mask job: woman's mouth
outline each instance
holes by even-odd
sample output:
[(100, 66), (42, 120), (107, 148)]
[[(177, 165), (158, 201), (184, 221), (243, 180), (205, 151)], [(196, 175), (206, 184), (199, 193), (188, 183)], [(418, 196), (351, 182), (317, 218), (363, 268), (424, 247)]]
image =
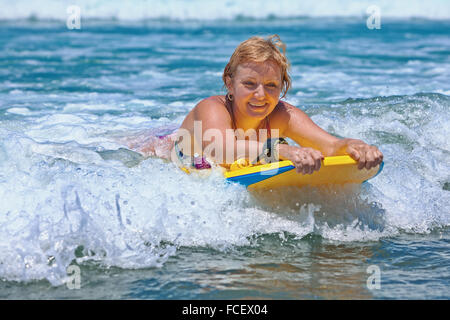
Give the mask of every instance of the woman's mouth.
[(256, 109), (264, 109), (266, 105), (266, 103), (250, 103), (249, 101), (248, 105), (253, 108)]

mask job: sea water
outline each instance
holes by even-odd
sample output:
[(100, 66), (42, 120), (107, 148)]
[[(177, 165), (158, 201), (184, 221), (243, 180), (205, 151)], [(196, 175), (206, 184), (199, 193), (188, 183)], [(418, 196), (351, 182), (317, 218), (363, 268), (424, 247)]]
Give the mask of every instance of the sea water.
[[(44, 5), (25, 1), (0, 1), (0, 253), (0, 298), (5, 299), (328, 299), (450, 299), (450, 39), (449, 4), (444, 1), (422, 2), (414, 1), (358, 3), (329, 1), (324, 6), (311, 1), (267, 1), (259, 7), (255, 2), (149, 1), (45, 1)], [(320, 126), (336, 136), (358, 138), (378, 146), (384, 154), (384, 172), (361, 186), (310, 188), (250, 192), (241, 186), (227, 183), (216, 169), (205, 175), (186, 175), (169, 162), (140, 154), (123, 142), (131, 140), (143, 144), (152, 136), (171, 133), (197, 103), (207, 96), (225, 93), (220, 76), (235, 47), (250, 36), (278, 34), (286, 44), (293, 84), (285, 100), (305, 111)], [(382, 19), (379, 28), (368, 29), (366, 7), (378, 3)], [(81, 8), (80, 28), (69, 29), (67, 7), (73, 3)]]

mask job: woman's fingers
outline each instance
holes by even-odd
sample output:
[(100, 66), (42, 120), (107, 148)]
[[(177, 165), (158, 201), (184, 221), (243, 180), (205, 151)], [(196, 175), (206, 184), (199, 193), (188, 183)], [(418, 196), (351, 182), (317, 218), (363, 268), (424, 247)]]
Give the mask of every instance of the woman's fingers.
[(296, 169), (297, 173), (307, 174), (311, 174), (317, 171), (321, 168), (322, 161), (324, 157), (320, 151), (310, 148), (306, 148), (290, 147), (289, 151), (285, 155), (286, 158), (292, 161)]
[(377, 148), (376, 155), (376, 160), (377, 166), (379, 163), (380, 165), (383, 160), (383, 155)]
[(374, 151), (370, 150), (368, 150), (366, 154), (366, 162), (365, 167), (367, 170), (371, 169), (371, 168), (376, 166), (375, 161), (375, 156)]
[(372, 146), (365, 143), (361, 141), (355, 141), (357, 142), (352, 142), (347, 145), (347, 152), (352, 158), (358, 162), (357, 168), (361, 170), (362, 168), (370, 169), (379, 165), (383, 160), (383, 155), (376, 146)]
[(321, 152), (316, 150), (314, 153), (315, 163), (315, 168), (313, 168), (317, 171), (320, 170), (322, 161), (324, 158)]
[(358, 162), (358, 169), (363, 169), (366, 165), (366, 153), (364, 152), (360, 152), (360, 156)]
[(307, 174), (312, 174), (314, 172), (315, 168), (315, 161), (312, 154), (308, 154), (307, 157), (308, 165), (308, 169)]
[(308, 154), (304, 153), (303, 152), (300, 156), (300, 160), (301, 166), (302, 167), (301, 172), (303, 175), (308, 174), (309, 174), (310, 170), (311, 160)]
[(298, 173), (302, 173), (303, 171), (303, 167), (301, 163), (300, 161), (300, 163), (296, 162), (294, 162), (294, 164), (296, 168), (296, 172)]
[(311, 174), (315, 171), (319, 170), (321, 166), (321, 160), (324, 158), (320, 151), (315, 150), (310, 148), (303, 148), (299, 149), (294, 162), (298, 173), (307, 174)]
[(379, 165), (380, 165), (383, 160), (383, 154), (377, 149), (379, 148), (373, 147), (376, 149), (372, 151), (373, 160), (371, 166), (371, 167), (375, 167)]
[(364, 150), (360, 150), (359, 153), (360, 156), (358, 162), (358, 169), (362, 169), (365, 168), (368, 170), (379, 165), (383, 160), (383, 154), (374, 146), (369, 146), (371, 147), (367, 147), (361, 148)]
[(360, 159), (360, 154), (354, 147), (350, 146), (348, 146), (347, 151), (348, 153), (354, 160), (359, 161)]

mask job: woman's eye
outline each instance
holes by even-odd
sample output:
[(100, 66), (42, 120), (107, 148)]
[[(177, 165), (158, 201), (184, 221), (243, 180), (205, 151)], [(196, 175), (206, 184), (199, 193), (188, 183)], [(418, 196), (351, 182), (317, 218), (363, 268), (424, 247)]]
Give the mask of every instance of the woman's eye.
[[(251, 88), (255, 87), (258, 85), (255, 82), (251, 81), (244, 81), (243, 84), (248, 87)], [(275, 83), (268, 83), (264, 85), (264, 86), (268, 88), (273, 89), (277, 88), (279, 86)]]

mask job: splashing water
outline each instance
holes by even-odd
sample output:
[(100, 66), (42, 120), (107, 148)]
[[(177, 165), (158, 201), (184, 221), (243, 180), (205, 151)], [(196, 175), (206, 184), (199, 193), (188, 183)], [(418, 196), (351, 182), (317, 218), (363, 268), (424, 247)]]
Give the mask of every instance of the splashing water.
[[(450, 189), (449, 138), (450, 119), (448, 35), (441, 31), (449, 25), (444, 21), (383, 20), (384, 31), (376, 35), (365, 30), (365, 20), (292, 19), (288, 25), (276, 20), (168, 23), (148, 20), (145, 24), (85, 21), (82, 32), (71, 33), (54, 21), (2, 22), (0, 55), (8, 65), (0, 73), (0, 278), (8, 283), (16, 282), (17, 298), (41, 291), (41, 283), (33, 290), (28, 290), (35, 281), (44, 280), (59, 288), (67, 279), (67, 267), (75, 263), (82, 266), (86, 278), (93, 272), (97, 278), (109, 272), (124, 280), (121, 286), (104, 291), (120, 297), (161, 298), (244, 297), (294, 298), (317, 297), (411, 297), (412, 292), (431, 297), (448, 297), (443, 293), (446, 261), (445, 249), (448, 245)], [(235, 46), (252, 33), (278, 33), (287, 44), (294, 86), (286, 99), (306, 112), (319, 125), (334, 135), (359, 138), (380, 147), (386, 159), (383, 173), (361, 186), (293, 189), (289, 188), (263, 192), (250, 192), (240, 186), (226, 183), (220, 170), (214, 169), (203, 175), (186, 175), (167, 161), (150, 157), (125, 143), (128, 138), (143, 146), (153, 136), (169, 134), (180, 125), (185, 116), (201, 98), (219, 93), (221, 72)], [(366, 261), (382, 265), (387, 289), (378, 294), (364, 290)], [(414, 278), (429, 277), (430, 287), (417, 287), (411, 279), (401, 290), (395, 283), (406, 260), (418, 267), (427, 264)], [(417, 237), (427, 244), (408, 247)], [(433, 276), (426, 272), (437, 266), (443, 268)], [(329, 23), (335, 24), (333, 38), (329, 37)], [(183, 283), (192, 285), (191, 291), (183, 289)], [(347, 280), (349, 291), (341, 291)], [(420, 263), (414, 254), (424, 257)], [(109, 287), (106, 280), (99, 287)], [(251, 291), (253, 284), (261, 290)]]

